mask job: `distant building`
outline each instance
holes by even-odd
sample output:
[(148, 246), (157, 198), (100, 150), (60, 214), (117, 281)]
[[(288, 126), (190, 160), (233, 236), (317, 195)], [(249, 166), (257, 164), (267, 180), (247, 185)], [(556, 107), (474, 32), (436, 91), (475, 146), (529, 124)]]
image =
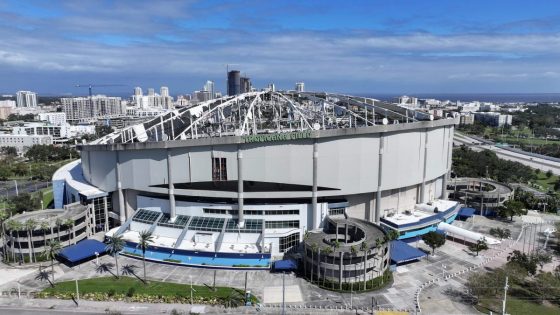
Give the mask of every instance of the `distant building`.
[(163, 97), (169, 97), (169, 88), (164, 86), (163, 85), (160, 89), (160, 96)]
[(397, 103), (399, 104), (417, 106), (418, 104), (418, 98), (404, 95), (397, 98)]
[(211, 93), (208, 91), (195, 91), (193, 94), (195, 99), (200, 102), (202, 102), (207, 101), (211, 99)]
[(9, 116), (10, 115), (14, 112), (14, 108), (16, 107), (16, 102), (12, 100), (3, 100), (1, 101), (0, 102), (0, 119), (6, 120)]
[(460, 125), (469, 125), (474, 124), (474, 115), (470, 113), (466, 114), (464, 114), (460, 115)]
[(148, 96), (154, 96), (155, 94), (155, 90), (152, 88), (148, 88)]
[(13, 127), (12, 135), (48, 135), (52, 136), (54, 141), (58, 140), (65, 139), (82, 136), (82, 135), (95, 134), (95, 125), (77, 125), (73, 126), (65, 123), (60, 125), (52, 125), (45, 122), (30, 122), (32, 123), (27, 123), (22, 126)]
[(480, 110), (480, 102), (476, 101), (473, 102), (465, 103), (463, 103), (457, 102), (457, 106), (460, 107), (460, 111), (463, 112), (476, 112)]
[(213, 81), (208, 80), (205, 84), (203, 90), (209, 92), (210, 94), (210, 98), (213, 99), (216, 97), (215, 92), (215, 84)]
[(295, 85), (295, 90), (298, 92), (304, 92), (305, 90), (305, 86), (304, 82), (297, 82)]
[(34, 145), (48, 145), (53, 144), (53, 137), (49, 135), (24, 135), (4, 134), (0, 134), (0, 147), (15, 147), (18, 153), (22, 153), (26, 151)]
[(46, 121), (53, 125), (62, 125), (66, 124), (66, 113), (64, 112), (49, 112), (47, 113), (40, 113), (39, 116), (39, 120), (44, 121)]
[(18, 91), (17, 94), (17, 107), (36, 107), (37, 105), (37, 95), (35, 92), (27, 91)]
[(270, 83), (268, 86), (268, 89), (273, 92), (277, 91), (276, 90), (275, 85), (274, 83)]
[(121, 102), (121, 97), (108, 97), (104, 95), (95, 95), (90, 98), (86, 97), (68, 98), (61, 98), (63, 108), (69, 122), (76, 122), (87, 121), (102, 117), (111, 117), (123, 115), (126, 113), (126, 107)]
[(134, 95), (137, 96), (142, 96), (143, 94), (142, 88), (140, 87), (135, 87), (134, 90)]
[(241, 77), (240, 80), (240, 93), (244, 93), (251, 92), (252, 90), (252, 86), (250, 78), (246, 77)]
[(240, 94), (241, 89), (240, 84), (241, 84), (240, 79), (240, 72), (237, 70), (233, 70), (228, 72), (228, 90), (227, 92), (229, 96), (232, 96)]
[(475, 121), (478, 121), (485, 124), (496, 127), (501, 127), (505, 125), (511, 125), (512, 123), (512, 115), (506, 115), (493, 112), (476, 112), (478, 113), (474, 113), (474, 117)]

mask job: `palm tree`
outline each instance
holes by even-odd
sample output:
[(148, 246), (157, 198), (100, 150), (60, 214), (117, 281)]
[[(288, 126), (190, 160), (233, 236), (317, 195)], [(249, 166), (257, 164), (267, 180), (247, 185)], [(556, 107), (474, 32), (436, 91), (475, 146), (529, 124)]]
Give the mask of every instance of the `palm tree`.
[(11, 220), (7, 220), (5, 224), (7, 229), (9, 230), (11, 239), (11, 245), (12, 261), (15, 261), (15, 256), (14, 241), (15, 237), (14, 236), (14, 232), (17, 231), (17, 221), (13, 220), (9, 219)]
[(116, 236), (118, 235), (113, 234), (108, 240), (108, 243), (106, 247), (107, 252), (108, 252), (115, 257), (116, 267), (116, 277), (119, 278), (118, 261), (118, 255), (120, 251), (124, 248), (125, 243), (121, 235)]
[(145, 253), (151, 243), (153, 243), (153, 236), (151, 232), (147, 231), (141, 231), (139, 234), (139, 241), (138, 245), (142, 251), (143, 266), (144, 276), (144, 283), (146, 283), (146, 272), (145, 257)]
[(53, 288), (55, 283), (54, 274), (54, 260), (61, 250), (62, 248), (61, 243), (57, 240), (50, 240), (47, 244), (45, 250), (42, 255), (46, 260), (50, 260), (51, 262), (52, 284)]
[(8, 217), (9, 217), (8, 212), (4, 210), (0, 210), (0, 225), (1, 229), (0, 234), (1, 232), (0, 237), (2, 240), (2, 247), (4, 258), (5, 259), (7, 259), (6, 240), (6, 233), (4, 224)]
[[(338, 240), (336, 240), (332, 243), (332, 247), (333, 257), (332, 256), (333, 267), (331, 270), (331, 278), (334, 278), (334, 268), (336, 255), (336, 251), (340, 246), (340, 244)], [(334, 280), (332, 283), (332, 287), (334, 290)], [(340, 267), (340, 264), (339, 265)]]
[(28, 240), (28, 247), (29, 253), (28, 251), (29, 261), (30, 263), (36, 261), (36, 256), (34, 260), (34, 249), (32, 237), (33, 237), (33, 230), (37, 227), (37, 223), (38, 222), (33, 219), (28, 219), (25, 223), (25, 229), (27, 230)]
[(360, 246), (360, 250), (363, 252), (364, 256), (363, 260), (364, 268), (364, 285), (363, 289), (365, 292), (366, 288), (366, 285), (367, 281), (366, 274), (367, 270), (366, 265), (367, 253), (369, 249), (365, 241), (363, 241)]
[[(21, 249), (21, 243), (19, 240), (19, 233), (23, 228), (23, 224), (20, 222), (16, 220), (12, 220), (9, 222), (11, 227), (10, 229), (12, 233), (12, 252), (14, 244), (13, 243), (15, 238), (13, 236), (13, 232), (15, 232), (18, 239), (17, 244), (18, 242), (20, 262), (23, 258), (23, 257)], [(14, 260), (15, 262), (15, 258), (14, 256)]]
[(67, 229), (68, 239), (68, 245), (72, 244), (70, 243), (72, 242), (70, 241), (75, 239), (75, 235), (74, 234), (72, 238), (70, 234), (71, 232), (73, 233), (74, 220), (73, 220), (69, 218), (69, 219), (64, 220), (63, 225), (65, 225)]
[(307, 265), (307, 248), (305, 248), (305, 244), (309, 237), (309, 231), (307, 230), (305, 230), (304, 235), (304, 265), (303, 263), (304, 271), (304, 277), (307, 277), (306, 267)]
[(311, 275), (310, 280), (311, 278), (311, 283), (313, 283), (313, 273), (314, 253), (317, 252), (318, 248), (317, 244), (313, 243), (311, 246), (311, 251), (312, 257), (311, 262), (312, 260), (311, 267)]
[(55, 224), (57, 228), (58, 241), (60, 242), (60, 228), (63, 224), (63, 220), (59, 217), (58, 217), (55, 222)]
[[(326, 260), (327, 263), (328, 254), (329, 256), (332, 252), (332, 248), (327, 246), (326, 245), (323, 249), (323, 251), (327, 257)], [(324, 269), (323, 276), (323, 286), (325, 285), (326, 275), (326, 264)]]
[(43, 246), (45, 247), (47, 246), (46, 237), (46, 232), (50, 230), (50, 226), (48, 222), (46, 221), (42, 221), (40, 224), (40, 228), (43, 233)]
[[(351, 245), (353, 246), (350, 246), (350, 249), (352, 256), (356, 256), (357, 254), (357, 250), (355, 245)], [(355, 272), (354, 277), (356, 277), (356, 273)], [(353, 259), (352, 258), (352, 263), (354, 263)], [(354, 266), (356, 266), (355, 263)], [(356, 269), (355, 270), (356, 272)], [(352, 289), (351, 290), (352, 292)]]

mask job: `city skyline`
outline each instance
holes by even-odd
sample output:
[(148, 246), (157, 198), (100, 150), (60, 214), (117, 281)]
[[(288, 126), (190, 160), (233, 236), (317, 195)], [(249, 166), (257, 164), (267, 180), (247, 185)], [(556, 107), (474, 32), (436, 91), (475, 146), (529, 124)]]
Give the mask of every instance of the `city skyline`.
[(168, 86), (172, 95), (188, 93), (200, 88), (208, 80), (215, 81), (215, 91), (226, 92), (226, 65), (241, 71), (241, 75), (250, 77), (255, 88), (263, 88), (272, 82), (280, 89), (293, 89), (295, 82), (305, 82), (307, 90), (328, 90), (352, 93), (509, 93), (514, 92), (535, 93), (560, 92), (560, 72), (557, 68), (560, 25), (556, 22), (560, 9), (560, 5), (542, 1), (495, 1), (489, 4), (482, 1), (471, 1), (467, 3), (399, 1), (388, 3), (377, 1), (358, 1), (342, 6), (335, 2), (288, 2), (266, 4), (250, 1), (238, 1), (225, 4), (213, 1), (197, 2), (112, 2), (94, 3), (5, 1), (0, 6), (0, 35), (4, 44), (0, 51), (0, 68), (9, 75), (0, 78), (0, 92), (13, 94), (19, 90), (32, 90), (44, 95), (85, 94), (76, 84), (122, 84), (127, 86), (98, 89), (95, 93), (112, 95), (127, 92), (132, 95), (134, 86), (149, 87)]

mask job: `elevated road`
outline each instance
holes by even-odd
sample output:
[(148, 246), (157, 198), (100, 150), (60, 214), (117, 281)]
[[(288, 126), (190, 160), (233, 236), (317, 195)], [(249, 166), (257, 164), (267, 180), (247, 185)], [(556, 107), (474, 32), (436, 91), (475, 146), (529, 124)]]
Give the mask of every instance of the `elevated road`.
[(518, 162), (528, 166), (545, 172), (549, 170), (553, 172), (556, 175), (560, 175), (560, 159), (522, 151), (520, 150), (496, 146), (493, 142), (487, 140), (458, 133), (455, 133), (454, 140), (454, 145), (465, 145), (469, 147), (474, 151), (491, 150), (500, 158), (506, 160)]

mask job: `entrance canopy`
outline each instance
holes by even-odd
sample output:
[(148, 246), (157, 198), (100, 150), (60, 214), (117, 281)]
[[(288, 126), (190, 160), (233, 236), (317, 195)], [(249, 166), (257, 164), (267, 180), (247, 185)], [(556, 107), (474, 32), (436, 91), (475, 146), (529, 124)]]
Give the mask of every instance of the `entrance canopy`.
[(391, 243), (391, 261), (396, 264), (400, 264), (421, 258), (427, 255), (426, 253), (400, 240), (392, 240)]
[(61, 250), (58, 256), (63, 260), (73, 265), (87, 260), (106, 253), (106, 244), (96, 240), (88, 239), (80, 242), (74, 245), (72, 245)]
[(475, 209), (471, 208), (464, 207), (466, 208), (461, 208), (461, 209), (458, 214), (459, 217), (471, 217), (475, 214)]
[(297, 268), (297, 263), (293, 260), (280, 260), (275, 262), (274, 263), (274, 270), (279, 271), (287, 271), (296, 270)]

